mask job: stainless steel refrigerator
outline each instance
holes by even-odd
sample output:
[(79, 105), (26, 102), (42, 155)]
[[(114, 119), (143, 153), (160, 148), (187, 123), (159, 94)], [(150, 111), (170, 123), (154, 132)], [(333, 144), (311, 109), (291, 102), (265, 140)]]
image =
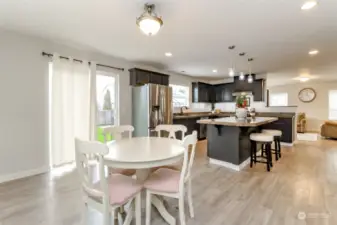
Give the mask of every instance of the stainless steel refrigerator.
[(153, 84), (148, 84), (136, 87), (132, 87), (132, 123), (135, 129), (133, 133), (135, 137), (148, 136), (156, 136), (156, 132), (154, 132), (155, 127), (160, 124), (172, 124), (173, 120), (172, 90), (172, 88), (168, 86), (159, 85)]

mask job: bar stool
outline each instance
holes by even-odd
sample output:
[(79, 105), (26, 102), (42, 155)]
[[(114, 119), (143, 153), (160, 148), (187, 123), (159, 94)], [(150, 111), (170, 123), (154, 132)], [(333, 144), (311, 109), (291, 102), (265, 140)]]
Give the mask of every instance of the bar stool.
[[(281, 158), (281, 147), (280, 140), (281, 142), (282, 131), (273, 129), (263, 129), (262, 132), (273, 136), (274, 137), (275, 149), (271, 149), (271, 150), (273, 154), (274, 152), (276, 161), (280, 158)], [(264, 151), (264, 149), (261, 150)]]
[[(250, 134), (251, 145), (250, 158), (251, 156), (250, 163), (250, 167), (252, 167), (254, 162), (255, 165), (257, 162), (261, 163), (265, 163), (267, 166), (267, 170), (269, 173), (271, 167), (273, 166), (272, 163), (271, 149), (271, 145), (274, 139), (275, 138), (271, 135), (266, 133), (254, 133)], [(260, 158), (263, 158), (267, 160), (265, 161), (259, 161), (258, 162), (256, 152), (257, 154), (257, 144), (260, 143), (263, 145), (265, 145), (265, 149), (266, 157), (265, 157), (261, 154)]]

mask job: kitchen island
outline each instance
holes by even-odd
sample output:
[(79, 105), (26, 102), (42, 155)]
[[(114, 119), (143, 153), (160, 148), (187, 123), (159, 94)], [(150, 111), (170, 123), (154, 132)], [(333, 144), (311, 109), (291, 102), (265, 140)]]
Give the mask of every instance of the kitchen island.
[(256, 117), (254, 120), (250, 119), (244, 121), (240, 121), (233, 117), (226, 117), (228, 118), (210, 119), (198, 120), (197, 123), (202, 124), (207, 124), (207, 155), (211, 164), (215, 164), (229, 168), (234, 170), (239, 171), (243, 168), (248, 164), (249, 164), (250, 150), (251, 143), (250, 142), (249, 135), (253, 132), (259, 132), (262, 126), (273, 122), (279, 119), (275, 117)]

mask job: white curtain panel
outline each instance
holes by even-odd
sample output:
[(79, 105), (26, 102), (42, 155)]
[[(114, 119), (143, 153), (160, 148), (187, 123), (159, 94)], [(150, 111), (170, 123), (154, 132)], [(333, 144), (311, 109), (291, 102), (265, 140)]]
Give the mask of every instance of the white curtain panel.
[(75, 161), (75, 153), (74, 138), (77, 137), (87, 141), (94, 138), (95, 116), (92, 114), (96, 112), (95, 105), (96, 107), (95, 98), (92, 97), (96, 92), (96, 84), (95, 79), (96, 77), (95, 64), (91, 64), (91, 66), (86, 62), (79, 63), (72, 60), (61, 60), (58, 54), (54, 54), (52, 65), (51, 110), (51, 158), (53, 166), (56, 166)]

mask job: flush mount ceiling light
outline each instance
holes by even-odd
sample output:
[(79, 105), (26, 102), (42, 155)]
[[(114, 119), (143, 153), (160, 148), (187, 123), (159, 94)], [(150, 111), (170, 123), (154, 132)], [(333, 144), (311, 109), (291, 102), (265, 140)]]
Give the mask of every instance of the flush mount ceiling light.
[(167, 52), (166, 51), (165, 56), (170, 57), (174, 56), (173, 55), (171, 52)]
[(251, 64), (253, 60), (253, 58), (248, 58), (249, 70), (248, 83), (252, 83), (253, 81), (252, 71)]
[(311, 79), (307, 77), (301, 77), (299, 78), (300, 82), (305, 82)]
[(312, 79), (318, 78), (316, 77), (318, 76), (313, 76), (309, 74), (305, 73), (306, 74), (302, 74), (299, 76), (292, 79), (297, 80), (301, 82), (306, 82)]
[(228, 70), (229, 75), (230, 77), (234, 77), (235, 75), (235, 71), (234, 60), (232, 56), (232, 53), (235, 48), (235, 45), (231, 45), (233, 46), (229, 46), (228, 48), (231, 54), (230, 55), (230, 64), (231, 66)]
[(213, 69), (212, 71), (213, 73), (217, 73), (218, 72), (217, 69)]
[(315, 55), (316, 55), (320, 52), (318, 50), (314, 49), (315, 50), (310, 50), (308, 54), (312, 56)]
[(155, 5), (153, 4), (145, 4), (144, 8), (145, 12), (138, 18), (137, 17), (136, 23), (142, 31), (144, 33), (149, 36), (156, 35), (160, 29), (163, 24), (163, 22), (161, 18), (157, 16), (154, 12)]
[(311, 9), (317, 5), (317, 2), (315, 1), (308, 1), (304, 3), (301, 8), (303, 10), (307, 10)]

